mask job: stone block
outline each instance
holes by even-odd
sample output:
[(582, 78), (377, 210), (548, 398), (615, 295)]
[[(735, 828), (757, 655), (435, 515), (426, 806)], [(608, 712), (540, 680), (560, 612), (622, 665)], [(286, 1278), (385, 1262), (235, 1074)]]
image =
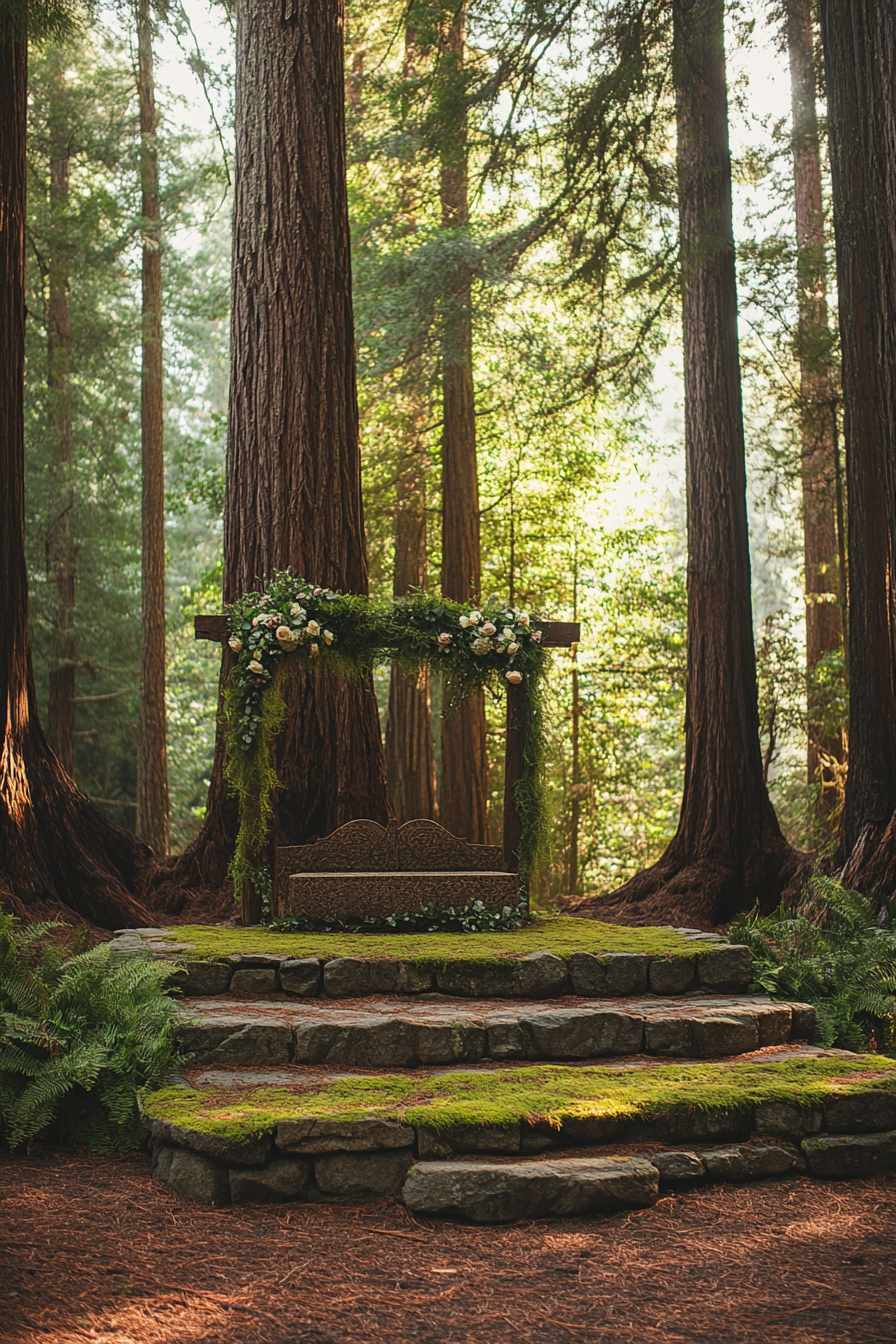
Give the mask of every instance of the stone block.
[(414, 1165), (401, 1192), (405, 1203), (414, 1213), (466, 1218), (478, 1223), (494, 1223), (549, 1216), (578, 1216), (633, 1207), (649, 1207), (657, 1201), (659, 1190), (657, 1169), (644, 1159), (572, 1158), (521, 1163), (425, 1162)]
[(606, 956), (603, 961), (606, 976), (607, 990), (610, 997), (624, 997), (642, 995), (648, 991), (649, 968), (653, 959), (649, 954), (625, 953), (614, 953)]
[(780, 1146), (748, 1144), (704, 1151), (701, 1155), (710, 1179), (729, 1181), (746, 1181), (779, 1175), (802, 1167), (802, 1162), (793, 1150)]
[(705, 1179), (706, 1172), (703, 1162), (696, 1153), (684, 1151), (665, 1151), (652, 1154), (649, 1159), (652, 1165), (656, 1167), (662, 1182), (680, 1182)]
[(571, 1008), (530, 1014), (521, 1018), (521, 1026), (530, 1043), (529, 1056), (536, 1059), (587, 1058), (609, 1055), (623, 1055), (639, 1053), (643, 1037), (643, 1022), (637, 1016), (606, 1010)]
[(644, 1021), (644, 1051), (652, 1055), (687, 1057), (693, 1052), (687, 1019), (674, 1017), (653, 1019), (649, 1017)]
[(411, 1151), (407, 1149), (365, 1153), (334, 1152), (317, 1157), (314, 1164), (316, 1184), (322, 1194), (339, 1198), (358, 1200), (386, 1198), (399, 1195), (414, 1161)]
[(431, 1019), (413, 1023), (411, 1029), (415, 1043), (412, 1048), (417, 1059), (423, 1064), (476, 1062), (484, 1058), (488, 1051), (488, 1034), (484, 1022), (454, 1018), (447, 1016), (443, 1019)]
[[(620, 1138), (625, 1132), (625, 1122), (611, 1116), (599, 1116), (564, 1117), (558, 1137), (562, 1146), (585, 1147), (606, 1143)], [(551, 1129), (546, 1131), (548, 1137), (556, 1136), (558, 1131)], [(539, 1127), (538, 1132), (545, 1132)]]
[(230, 995), (238, 997), (249, 995), (269, 995), (275, 993), (277, 989), (277, 972), (272, 969), (249, 967), (235, 969), (230, 982)]
[(436, 978), (436, 973), (433, 967), (410, 961), (398, 961), (395, 992), (402, 994), (418, 994), (431, 992), (435, 988)]
[(527, 1058), (527, 1042), (518, 1018), (509, 1016), (505, 1018), (490, 1016), (487, 1023), (488, 1055), (495, 1060), (522, 1059)]
[(257, 1170), (233, 1167), (229, 1172), (229, 1180), (231, 1200), (234, 1204), (261, 1203), (272, 1203), (293, 1200), (307, 1200), (314, 1191), (312, 1163), (310, 1159), (299, 1157), (275, 1156), (267, 1167)]
[(353, 1026), (329, 1022), (323, 1014), (319, 1018), (295, 1023), (296, 1062), (339, 1064), (352, 1067), (387, 1068), (408, 1067), (416, 1061), (418, 1024), (408, 1022), (392, 1016), (370, 1014)]
[(746, 989), (749, 985), (752, 978), (752, 955), (748, 947), (739, 945), (719, 945), (711, 947), (697, 959), (697, 969), (700, 986), (706, 990), (716, 992), (733, 992)]
[(569, 958), (567, 964), (572, 993), (582, 997), (610, 997), (607, 977), (606, 968), (599, 958), (593, 954), (585, 952), (575, 952)]
[(562, 1140), (561, 1129), (552, 1127), (543, 1121), (532, 1121), (522, 1120), (520, 1127), (520, 1154), (535, 1154), (544, 1152), (561, 1146)]
[(515, 997), (515, 982), (516, 962), (510, 959), (494, 963), (454, 962), (436, 972), (436, 982), (440, 991), (446, 994), (461, 997), (491, 997), (510, 998)]
[(703, 1058), (731, 1056), (748, 1053), (757, 1049), (759, 1044), (758, 1022), (754, 1016), (732, 1017), (717, 1015), (693, 1016), (689, 1021), (689, 1030), (694, 1054)]
[(566, 963), (559, 956), (547, 951), (538, 951), (527, 955), (517, 961), (515, 994), (523, 998), (549, 998), (568, 993), (570, 986)]
[(278, 1122), (275, 1132), (275, 1144), (282, 1151), (317, 1154), (338, 1151), (368, 1151), (407, 1147), (414, 1143), (415, 1129), (400, 1122), (372, 1117), (353, 1121), (311, 1117)]
[(824, 1105), (824, 1123), (827, 1130), (841, 1132), (845, 1131), (856, 1132), (879, 1131), (896, 1128), (896, 1092), (877, 1091), (828, 1098)]
[(230, 1191), (227, 1170), (212, 1160), (188, 1149), (161, 1146), (155, 1150), (153, 1162), (153, 1174), (183, 1197), (200, 1204), (221, 1207), (230, 1204)]
[(696, 971), (696, 958), (672, 956), (652, 959), (648, 973), (649, 990), (656, 995), (680, 995), (694, 984)]
[(801, 1148), (812, 1175), (835, 1177), (870, 1177), (882, 1172), (896, 1170), (896, 1131), (849, 1135), (836, 1135), (824, 1134), (804, 1139)]
[(417, 1130), (418, 1148), (421, 1159), (450, 1157), (454, 1154), (493, 1153), (515, 1154), (520, 1152), (521, 1131), (519, 1125), (504, 1127), (485, 1125), (452, 1125), (436, 1130), (421, 1126)]
[(254, 952), (256, 953), (235, 953), (230, 955), (228, 959), (236, 969), (246, 969), (250, 968), (271, 970), (276, 973), (283, 961), (289, 959), (282, 954), (274, 953)]
[(758, 1135), (777, 1136), (799, 1138), (816, 1133), (821, 1129), (823, 1116), (821, 1108), (802, 1107), (781, 1101), (772, 1100), (761, 1103), (757, 1108), (755, 1114), (755, 1129)]
[(322, 970), (320, 960), (311, 956), (306, 958), (288, 958), (281, 963), (279, 975), (281, 989), (287, 993), (307, 997), (320, 996), (322, 983)]
[(272, 1134), (268, 1132), (261, 1135), (250, 1135), (238, 1137), (204, 1133), (158, 1119), (150, 1119), (148, 1123), (153, 1141), (157, 1144), (186, 1148), (220, 1162), (250, 1167), (261, 1166), (265, 1163), (272, 1149)]
[(367, 960), (359, 958), (332, 958), (325, 963), (323, 973), (323, 990), (327, 996), (335, 998), (358, 998), (378, 994), (390, 994), (397, 991), (399, 979), (399, 963), (391, 960)]
[(293, 1032), (288, 1023), (218, 1015), (205, 1019), (185, 1018), (178, 1029), (184, 1049), (192, 1055), (192, 1063), (202, 1065), (216, 1064), (236, 1066), (263, 1066), (284, 1064), (292, 1062), (293, 1044)]
[(178, 967), (172, 974), (171, 979), (181, 990), (184, 996), (218, 996), (227, 992), (233, 969), (228, 962), (212, 962), (190, 961)]
[(755, 1012), (758, 1029), (758, 1044), (759, 1048), (786, 1044), (790, 1040), (792, 1028), (792, 1012), (789, 1004), (771, 1004), (758, 1007)]
[(790, 1040), (795, 1041), (806, 1041), (811, 1044), (814, 1040), (817, 1030), (817, 1015), (814, 1006), (806, 1004), (791, 1004), (791, 1031)]

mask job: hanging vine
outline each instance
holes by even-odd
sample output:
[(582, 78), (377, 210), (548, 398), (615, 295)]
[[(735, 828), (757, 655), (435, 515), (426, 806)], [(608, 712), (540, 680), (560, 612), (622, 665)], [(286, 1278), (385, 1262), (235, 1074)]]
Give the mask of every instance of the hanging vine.
[(544, 786), (545, 750), (543, 695), (548, 655), (533, 617), (494, 598), (479, 608), (421, 594), (379, 603), (364, 597), (340, 594), (295, 577), (287, 570), (273, 573), (264, 592), (246, 593), (229, 610), (230, 647), (237, 657), (224, 700), (227, 731), (225, 777), (239, 805), (239, 827), (230, 874), (239, 893), (244, 878), (258, 875), (273, 818), (273, 802), (278, 786), (273, 757), (274, 740), (284, 724), (286, 709), (278, 688), (297, 664), (313, 674), (357, 675), (384, 661), (394, 661), (412, 676), (427, 665), (444, 681), (443, 712), (448, 715), (472, 694), (485, 689), (496, 695), (503, 681), (523, 687), (520, 712), (525, 738), (523, 770), (515, 794), (522, 827), (518, 854), (521, 878), (527, 880), (545, 846), (547, 835)]

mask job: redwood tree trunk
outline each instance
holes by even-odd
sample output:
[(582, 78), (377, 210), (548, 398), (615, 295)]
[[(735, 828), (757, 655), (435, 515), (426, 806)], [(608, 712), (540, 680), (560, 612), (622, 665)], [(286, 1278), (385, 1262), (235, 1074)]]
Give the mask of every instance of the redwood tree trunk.
[[(751, 608), (744, 441), (741, 398), (722, 0), (673, 0), (674, 54), (678, 139), (677, 160), (682, 271), (688, 543), (688, 649), (685, 780), (678, 831), (660, 861), (622, 887), (610, 901), (623, 918), (716, 924), (757, 903), (766, 908), (776, 903), (798, 867), (798, 855), (783, 838), (763, 781)], [(612, 906), (602, 901), (587, 908), (601, 914)]]
[(896, 225), (896, 13), (888, 0), (821, 0), (820, 14), (827, 83), (842, 357), (850, 570), (850, 705), (849, 768), (836, 862), (844, 867), (844, 881), (871, 890), (896, 890), (896, 696), (894, 688), (893, 556), (896, 513)]
[(137, 831), (159, 856), (168, 853), (169, 798), (167, 756), (166, 667), (165, 509), (162, 334), (162, 270), (158, 158), (152, 40), (152, 22), (149, 0), (137, 0), (138, 83), (141, 143), (140, 165), (143, 225), (141, 431), (142, 457), (142, 617), (140, 719), (137, 800)]
[(84, 916), (98, 924), (147, 923), (150, 916), (130, 894), (151, 856), (145, 845), (100, 814), (72, 782), (49, 747), (38, 720), (27, 627), (27, 576), (24, 539), (24, 352), (25, 348), (24, 235), (26, 208), (26, 137), (27, 43), (10, 12), (0, 10), (0, 572), (3, 576), (6, 619), (0, 649), (0, 901), (14, 912), (30, 916), (53, 910)]
[[(224, 598), (226, 603), (255, 588), (275, 568), (286, 568), (314, 583), (351, 593), (367, 593), (368, 577), (362, 504), (346, 175), (342, 0), (240, 0), (237, 24), (236, 157)], [(298, 844), (326, 834), (350, 819), (370, 817), (384, 824), (389, 814), (377, 706), (371, 682), (315, 676), (296, 668), (283, 688), (290, 715), (277, 747), (277, 768), (282, 787), (276, 803), (275, 841)], [(219, 888), (224, 884), (236, 830), (236, 810), (222, 779), (222, 744), (219, 736), (206, 823), (173, 874), (173, 884)]]
[[(806, 663), (810, 677), (825, 656), (841, 650), (843, 635), (841, 619), (836, 502), (836, 403), (830, 361), (830, 336), (826, 296), (827, 284), (819, 134), (816, 105), (812, 0), (787, 0), (787, 36), (791, 76), (799, 323), (797, 345), (800, 368), (800, 422), (806, 616)], [(828, 813), (836, 802), (835, 775), (824, 759), (843, 761), (843, 741), (811, 721), (811, 698), (807, 765), (809, 782), (820, 781), (820, 813)]]
[[(421, 817), (435, 819), (437, 815), (435, 759), (433, 743), (429, 671), (426, 667), (416, 676), (408, 675), (396, 664), (392, 664), (386, 734), (386, 769), (391, 807), (399, 823)], [(417, 445), (410, 444), (412, 455), (409, 465), (400, 473), (396, 489), (395, 544), (393, 592), (396, 597), (406, 596), (411, 589), (423, 589), (426, 581), (426, 505), (425, 482)]]
[[(441, 589), (444, 596), (461, 602), (479, 601), (481, 582), (480, 527), (472, 341), (472, 286), (469, 268), (461, 261), (444, 307), (442, 345), (442, 550)], [(484, 697), (475, 695), (443, 722), (440, 816), (448, 830), (474, 843), (488, 842), (487, 790), (488, 782)], [(443, 26), (439, 57), (445, 124), (442, 133), (440, 186), (442, 227), (463, 233), (469, 223), (467, 131), (463, 74), (465, 31), (465, 1), (461, 0)]]
[(70, 149), (66, 99), (65, 52), (57, 51), (53, 76), (53, 106), (51, 110), (50, 209), (52, 224), (52, 244), (48, 260), (47, 353), (48, 416), (54, 480), (51, 498), (47, 543), (48, 578), (55, 588), (55, 618), (51, 636), (47, 738), (60, 762), (70, 777), (75, 774), (75, 686), (76, 652), (74, 620), (76, 582), (72, 528), (74, 493), (71, 478), (73, 435), (71, 378), (71, 341), (69, 303), (69, 268), (68, 221)]

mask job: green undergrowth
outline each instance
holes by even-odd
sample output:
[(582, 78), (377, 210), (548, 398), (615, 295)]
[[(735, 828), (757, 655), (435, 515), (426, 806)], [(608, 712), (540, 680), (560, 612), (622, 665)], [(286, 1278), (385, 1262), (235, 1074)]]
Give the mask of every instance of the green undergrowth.
[(350, 1121), (371, 1117), (402, 1120), (411, 1125), (441, 1129), (458, 1124), (509, 1127), (528, 1117), (559, 1127), (564, 1120), (592, 1118), (631, 1119), (684, 1110), (712, 1111), (751, 1107), (773, 1099), (803, 1106), (819, 1105), (832, 1096), (882, 1089), (896, 1092), (896, 1067), (886, 1071), (879, 1056), (860, 1056), (854, 1059), (803, 1057), (772, 1063), (749, 1062), (662, 1065), (625, 1071), (604, 1068), (543, 1065), (495, 1070), (459, 1071), (424, 1078), (402, 1075), (338, 1077), (309, 1091), (297, 1092), (281, 1087), (192, 1090), (182, 1086), (167, 1087), (150, 1095), (145, 1102), (146, 1115), (204, 1133), (248, 1139), (285, 1120), (326, 1117)]
[(192, 944), (178, 955), (206, 960), (221, 958), (233, 953), (278, 953), (297, 957), (390, 959), (394, 958), (442, 966), (452, 961), (499, 963), (505, 959), (544, 950), (566, 957), (580, 950), (602, 955), (613, 953), (643, 953), (659, 956), (694, 956), (706, 951), (712, 944), (695, 943), (670, 929), (629, 927), (564, 916), (536, 918), (522, 928), (510, 932), (373, 934), (353, 933), (281, 933), (270, 929), (215, 926), (178, 926), (166, 931), (172, 940)]

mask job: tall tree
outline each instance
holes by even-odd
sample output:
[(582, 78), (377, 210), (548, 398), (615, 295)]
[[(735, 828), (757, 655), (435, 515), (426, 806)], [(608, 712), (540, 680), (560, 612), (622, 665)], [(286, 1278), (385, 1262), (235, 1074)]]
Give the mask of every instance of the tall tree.
[(72, 476), (73, 436), (71, 329), (69, 308), (70, 252), (68, 233), (71, 145), (67, 101), (66, 51), (57, 44), (50, 58), (51, 95), (48, 119), (51, 140), (49, 166), (49, 207), (51, 226), (51, 248), (46, 260), (47, 302), (47, 359), (48, 425), (55, 481), (47, 530), (47, 574), (55, 590), (55, 618), (51, 637), (47, 739), (68, 775), (75, 777), (75, 689), (76, 649), (74, 627), (76, 582), (72, 519), (75, 503)]
[(843, 742), (812, 720), (812, 677), (824, 657), (840, 651), (843, 639), (842, 619), (845, 575), (840, 573), (837, 516), (837, 411), (830, 355), (831, 336), (827, 308), (827, 283), (819, 127), (817, 115), (812, 0), (786, 0), (786, 32), (791, 78), (798, 306), (797, 350), (800, 368), (800, 427), (806, 617), (806, 663), (810, 686), (810, 720), (808, 732), (808, 779), (821, 783), (820, 810), (824, 815), (835, 801), (832, 768), (827, 762), (843, 760)]
[[(619, 889), (609, 901), (628, 918), (721, 922), (757, 902), (764, 907), (775, 903), (798, 869), (798, 855), (783, 838), (763, 781), (752, 624), (744, 442), (737, 326), (737, 299), (733, 232), (723, 0), (673, 0), (673, 49), (677, 128), (677, 163), (683, 313), (688, 552), (688, 641), (685, 779), (678, 831), (660, 860)], [(585, 909), (607, 910), (607, 901)]]
[[(0, 570), (3, 574), (7, 618), (0, 656), (0, 899), (14, 911), (28, 914), (54, 908), (81, 914), (100, 924), (143, 923), (149, 916), (131, 894), (151, 856), (144, 844), (103, 817), (75, 787), (48, 745), (38, 719), (27, 622), (28, 595), (24, 537), (24, 239), (26, 203), (27, 32), (24, 6), (4, 2), (0, 8)], [(32, 26), (58, 26), (64, 14), (29, 5), (26, 22)]]
[(162, 320), (162, 251), (151, 10), (149, 0), (137, 0), (137, 81), (139, 98), (141, 211), (143, 219), (141, 431), (142, 493), (142, 622), (139, 749), (137, 792), (137, 830), (159, 856), (168, 853), (169, 802), (167, 749), (166, 674), (165, 495)]
[[(236, 142), (231, 332), (231, 374), (225, 518), (224, 602), (254, 589), (274, 568), (286, 568), (314, 583), (357, 594), (367, 592), (368, 578), (362, 505), (346, 174), (342, 0), (291, 0), (285, 9), (275, 0), (240, 0), (237, 17)], [(278, 740), (276, 765), (281, 786), (273, 835), (281, 843), (298, 843), (328, 833), (349, 819), (367, 816), (384, 823), (389, 815), (377, 704), (369, 681), (346, 682), (295, 671), (283, 690), (289, 718)], [(223, 885), (235, 834), (235, 809), (222, 778), (223, 743), (218, 743), (205, 825), (169, 879), (175, 885)], [(226, 655), (221, 676), (230, 674)]]
[(821, 0), (820, 15), (827, 88), (842, 361), (850, 574), (849, 640), (850, 652), (849, 770), (836, 859), (850, 884), (872, 890), (896, 890), (896, 691), (894, 687), (894, 653), (893, 566), (896, 549), (896, 169), (896, 13), (888, 0)]
[[(441, 26), (437, 74), (444, 121), (440, 169), (441, 225), (457, 237), (455, 274), (444, 304), (442, 323), (442, 545), (441, 588), (444, 596), (461, 602), (479, 601), (481, 586), (480, 519), (473, 364), (472, 277), (470, 263), (463, 246), (469, 223), (468, 139), (464, 66), (466, 0), (451, 0)], [(478, 844), (488, 841), (488, 770), (484, 700), (481, 695), (472, 698), (443, 723), (440, 813), (443, 824), (452, 832)]]

